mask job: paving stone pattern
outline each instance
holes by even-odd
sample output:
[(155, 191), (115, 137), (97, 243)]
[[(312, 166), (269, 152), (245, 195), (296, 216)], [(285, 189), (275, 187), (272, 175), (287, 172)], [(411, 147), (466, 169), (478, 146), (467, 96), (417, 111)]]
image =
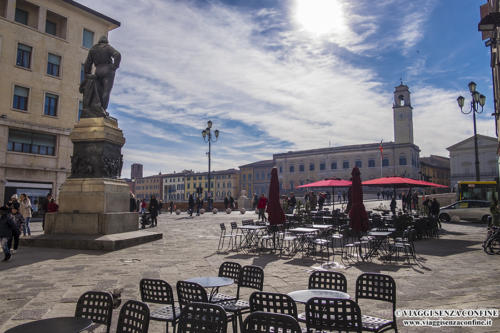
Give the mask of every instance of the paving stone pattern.
[[(73, 316), (77, 299), (84, 292), (90, 290), (110, 290), (123, 287), (122, 300), (140, 299), (139, 282), (141, 278), (160, 278), (169, 282), (174, 289), (178, 280), (201, 276), (215, 276), (221, 263), (225, 261), (236, 261), (243, 265), (251, 264), (263, 267), (265, 272), (264, 287), (266, 291), (287, 293), (295, 290), (306, 289), (310, 270), (321, 263), (320, 258), (311, 258), (300, 254), (290, 257), (267, 253), (260, 254), (228, 251), (216, 253), (220, 232), (219, 223), (225, 222), (229, 230), (229, 222), (252, 218), (256, 219), (254, 212), (241, 215), (238, 211), (231, 214), (207, 214), (191, 218), (184, 213), (178, 216), (165, 213), (160, 215), (158, 227), (153, 230), (163, 232), (165, 236), (161, 240), (113, 252), (87, 251), (41, 248), (20, 248), (9, 262), (0, 262), (0, 331), (33, 320), (61, 316)], [(352, 264), (338, 270), (347, 276), (349, 293), (353, 297), (356, 277), (363, 272), (379, 272), (391, 275), (397, 282), (397, 309), (461, 309), (500, 308), (500, 256), (487, 256), (480, 247), (485, 235), (485, 226), (481, 224), (466, 223), (444, 224), (440, 239), (422, 240), (415, 243), (420, 265), (408, 265), (402, 262), (392, 264), (379, 261)], [(500, 318), (495, 318), (492, 327), (484, 328), (414, 328), (403, 327), (402, 320), (398, 320), (399, 332), (500, 332)], [(390, 305), (382, 306), (366, 302), (360, 302), (362, 312), (390, 317)], [(151, 321), (150, 332), (164, 332), (166, 327), (162, 323)], [(116, 327), (118, 311), (114, 310), (112, 332)], [(228, 293), (235, 293), (235, 285), (222, 289)], [(242, 290), (242, 297), (248, 297), (252, 290)], [(33, 223), (33, 230), (40, 230), (40, 223)]]

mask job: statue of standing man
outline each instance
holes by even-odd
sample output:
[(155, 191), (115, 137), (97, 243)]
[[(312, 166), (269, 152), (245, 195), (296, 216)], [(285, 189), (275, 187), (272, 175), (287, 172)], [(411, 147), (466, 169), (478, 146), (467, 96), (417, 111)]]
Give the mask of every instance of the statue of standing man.
[[(121, 54), (110, 45), (106, 36), (102, 36), (99, 40), (97, 44), (90, 49), (84, 65), (85, 79), (80, 85), (80, 92), (83, 93), (83, 108), (81, 118), (107, 117), (108, 113), (106, 112), (109, 102), (110, 95), (113, 85), (115, 72), (119, 67), (121, 59)], [(92, 75), (92, 68), (94, 64), (96, 71)]]

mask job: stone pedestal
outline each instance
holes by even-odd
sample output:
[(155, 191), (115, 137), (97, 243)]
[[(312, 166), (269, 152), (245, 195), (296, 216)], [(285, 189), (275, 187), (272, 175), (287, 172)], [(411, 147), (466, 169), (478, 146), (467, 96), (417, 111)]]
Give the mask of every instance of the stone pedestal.
[[(74, 152), (72, 158), (72, 173), (62, 186), (59, 195), (59, 212), (46, 214), (45, 222), (44, 237), (31, 243), (45, 245), (52, 242), (61, 243), (61, 239), (65, 239), (64, 247), (77, 248), (100, 248), (115, 249), (119, 246), (112, 242), (119, 241), (123, 244), (135, 245), (142, 242), (161, 238), (162, 234), (154, 233), (138, 234), (139, 217), (137, 212), (129, 212), (130, 196), (129, 187), (124, 181), (117, 179), (121, 173), (122, 163), (121, 148), (125, 142), (122, 131), (118, 127), (117, 121), (111, 118), (87, 118), (81, 120), (75, 127), (70, 136), (74, 146)], [(102, 235), (114, 235), (118, 236), (104, 239)]]
[(239, 209), (244, 208), (247, 210), (250, 209), (252, 209), (252, 203), (250, 199), (248, 197), (244, 196), (240, 196), (237, 200), (238, 206)]

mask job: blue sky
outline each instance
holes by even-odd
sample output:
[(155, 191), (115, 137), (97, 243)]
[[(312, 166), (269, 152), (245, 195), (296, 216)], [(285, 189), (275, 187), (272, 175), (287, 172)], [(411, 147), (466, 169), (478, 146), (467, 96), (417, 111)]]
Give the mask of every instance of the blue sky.
[(136, 162), (144, 164), (145, 175), (190, 169), (206, 172), (208, 145), (202, 142), (201, 132), (209, 118), (222, 135), (212, 147), (212, 169), (225, 169), (264, 159), (271, 159), (273, 153), (304, 149), (393, 140), (392, 104), (394, 87), (403, 79), (412, 93), (415, 143), (421, 148), (421, 156), (436, 154), (448, 156), (447, 147), (472, 135), (472, 118), (460, 113), (455, 99), (461, 94), (470, 100), (467, 83), (473, 79), (487, 99), (484, 113), (478, 119), (478, 133), (495, 136), (492, 99), (492, 89), (489, 48), (485, 47), (477, 28), (480, 6), (486, 0), (356, 0), (236, 0), (145, 0), (123, 1), (79, 0), (83, 4), (121, 21), (122, 26), (109, 34), (110, 41), (122, 54), (122, 64), (116, 76), (109, 111), (118, 120), (127, 140), (123, 150), (125, 162), (122, 177), (130, 176), (130, 164)]

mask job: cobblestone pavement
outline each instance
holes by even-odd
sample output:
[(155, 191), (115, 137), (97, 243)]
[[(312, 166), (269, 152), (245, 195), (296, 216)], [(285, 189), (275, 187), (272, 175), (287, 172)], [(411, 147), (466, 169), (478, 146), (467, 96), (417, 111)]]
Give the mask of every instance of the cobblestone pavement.
[[(123, 287), (122, 299), (140, 299), (138, 286), (141, 278), (160, 278), (169, 282), (174, 288), (177, 281), (197, 276), (216, 276), (220, 264), (225, 261), (237, 261), (243, 265), (251, 264), (263, 267), (265, 272), (265, 291), (286, 293), (307, 287), (309, 271), (320, 264), (319, 258), (304, 257), (300, 254), (292, 257), (241, 252), (216, 253), (219, 236), (219, 224), (256, 217), (254, 213), (241, 214), (234, 212), (229, 215), (219, 213), (190, 218), (184, 213), (178, 216), (162, 213), (156, 229), (164, 233), (164, 239), (114, 252), (84, 251), (42, 248), (20, 248), (9, 262), (0, 262), (0, 331), (32, 320), (60, 316), (73, 316), (76, 301), (83, 292), (90, 290), (110, 290), (117, 287)], [(485, 235), (485, 225), (468, 223), (444, 224), (440, 239), (422, 240), (415, 242), (420, 264), (386, 263), (378, 261), (351, 264), (339, 270), (346, 275), (348, 282), (348, 293), (354, 296), (355, 280), (361, 272), (382, 272), (395, 278), (397, 285), (397, 309), (464, 309), (499, 308), (500, 256), (487, 256), (480, 247)], [(398, 322), (399, 332), (500, 332), (500, 318), (494, 318), (492, 328), (405, 328), (400, 318)], [(389, 307), (373, 306), (367, 301), (361, 304), (362, 311), (391, 317)], [(151, 321), (150, 332), (164, 332), (165, 328), (163, 324)], [(112, 326), (116, 327), (118, 311), (115, 311)], [(235, 291), (234, 286), (223, 290), (229, 293)], [(244, 290), (241, 295), (247, 298), (251, 292)], [(38, 231), (41, 225), (35, 222), (32, 227)]]

